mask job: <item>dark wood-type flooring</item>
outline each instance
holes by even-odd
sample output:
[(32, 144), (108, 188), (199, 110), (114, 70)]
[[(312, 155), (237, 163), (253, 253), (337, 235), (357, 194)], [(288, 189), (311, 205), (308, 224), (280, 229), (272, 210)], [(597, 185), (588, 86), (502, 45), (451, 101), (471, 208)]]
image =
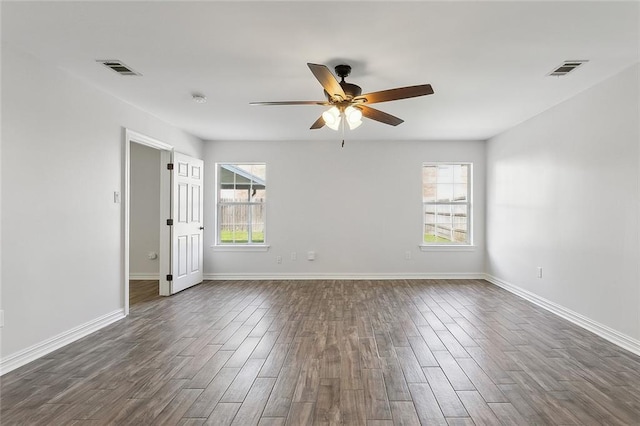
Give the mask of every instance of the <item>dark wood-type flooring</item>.
[(127, 318), (2, 377), (2, 425), (202, 424), (231, 425), (440, 425), (536, 425), (627, 425), (640, 424), (640, 358), (499, 288), (480, 280), (321, 281), (239, 281), (207, 282), (169, 298), (162, 297), (135, 304)]
[(137, 309), (133, 306), (135, 305), (151, 301), (157, 298), (161, 298), (163, 296), (159, 296), (159, 280), (131, 280), (129, 286), (129, 295), (130, 309)]

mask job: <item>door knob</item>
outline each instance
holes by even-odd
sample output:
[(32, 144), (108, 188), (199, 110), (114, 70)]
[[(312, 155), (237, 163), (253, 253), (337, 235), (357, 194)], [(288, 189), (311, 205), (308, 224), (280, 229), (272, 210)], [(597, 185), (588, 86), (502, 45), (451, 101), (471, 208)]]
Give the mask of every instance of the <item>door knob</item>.
[(198, 228), (201, 230), (203, 230), (206, 229), (202, 226)]

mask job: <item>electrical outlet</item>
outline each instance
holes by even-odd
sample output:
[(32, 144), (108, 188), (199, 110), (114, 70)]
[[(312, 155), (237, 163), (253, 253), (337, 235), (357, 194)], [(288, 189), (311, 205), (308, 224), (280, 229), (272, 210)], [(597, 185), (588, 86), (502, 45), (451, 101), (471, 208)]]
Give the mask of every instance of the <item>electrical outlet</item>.
[(117, 204), (121, 202), (120, 193), (119, 191), (114, 191), (113, 196), (113, 202)]
[(297, 259), (297, 253), (295, 252), (291, 252), (291, 261), (296, 261)]
[(542, 278), (543, 274), (543, 268), (541, 267), (537, 267), (537, 276), (538, 278)]
[(405, 255), (404, 256), (405, 260), (411, 260), (411, 255), (412, 257), (411, 251), (405, 251)]
[(307, 260), (310, 261), (314, 261), (316, 256), (316, 253), (313, 251), (308, 251), (307, 256)]
[(282, 262), (282, 256), (277, 256), (276, 259), (277, 264), (281, 264)]

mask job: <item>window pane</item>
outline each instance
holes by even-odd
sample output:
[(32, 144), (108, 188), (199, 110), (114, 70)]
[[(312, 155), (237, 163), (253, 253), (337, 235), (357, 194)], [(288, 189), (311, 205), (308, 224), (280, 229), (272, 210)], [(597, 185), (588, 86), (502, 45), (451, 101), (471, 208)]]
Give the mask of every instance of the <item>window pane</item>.
[(423, 186), (423, 202), (432, 202), (437, 200), (437, 185), (434, 183), (425, 183)]
[(223, 184), (230, 184), (232, 185), (235, 181), (235, 175), (232, 171), (228, 169), (221, 165), (220, 170), (220, 182)]
[(453, 183), (454, 179), (454, 168), (457, 166), (451, 165), (439, 165), (438, 168), (437, 177), (438, 183)]
[(443, 184), (439, 183), (437, 186), (437, 201), (445, 202), (446, 201), (453, 201), (454, 185), (452, 184)]
[(453, 181), (456, 183), (460, 183), (467, 182), (467, 175), (468, 165), (456, 165), (451, 167), (453, 167)]
[(257, 243), (262, 243), (265, 241), (264, 234), (265, 227), (264, 218), (264, 204), (256, 204), (251, 206), (252, 217), (251, 220), (251, 225), (252, 233), (251, 238), (252, 242)]
[(454, 201), (467, 201), (467, 186), (466, 182), (461, 184), (459, 183), (454, 185), (454, 189), (453, 198)]
[(424, 184), (437, 183), (437, 173), (438, 169), (437, 166), (424, 166), (423, 169), (423, 180)]
[(441, 224), (450, 224), (451, 222), (451, 206), (449, 205), (437, 205), (436, 208), (436, 223)]
[(427, 223), (434, 224), (436, 216), (435, 215), (436, 206), (434, 205), (425, 205), (424, 214), (424, 223), (427, 224)]
[(247, 205), (221, 205), (219, 217), (220, 231), (220, 242), (227, 243), (248, 242), (248, 228), (246, 219), (247, 215)]
[(220, 242), (228, 243), (233, 241), (233, 231), (234, 227), (233, 216), (233, 206), (223, 205), (222, 207), (221, 205), (218, 219), (220, 236)]
[(453, 226), (453, 239), (455, 242), (464, 243), (468, 242), (468, 228), (467, 205), (463, 206), (454, 206), (453, 211), (454, 214), (452, 222)]

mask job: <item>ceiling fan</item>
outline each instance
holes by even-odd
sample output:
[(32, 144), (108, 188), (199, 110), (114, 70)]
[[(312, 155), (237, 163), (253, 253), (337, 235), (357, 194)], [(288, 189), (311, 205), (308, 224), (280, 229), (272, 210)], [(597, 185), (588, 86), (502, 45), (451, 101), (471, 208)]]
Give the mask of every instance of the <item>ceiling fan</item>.
[(403, 87), (362, 94), (362, 88), (354, 84), (345, 82), (345, 78), (351, 73), (351, 66), (343, 64), (335, 67), (336, 75), (342, 78), (339, 82), (325, 65), (308, 63), (308, 67), (324, 89), (327, 101), (285, 101), (263, 102), (251, 102), (250, 105), (314, 105), (331, 106), (312, 125), (309, 129), (319, 129), (326, 125), (334, 130), (338, 130), (343, 117), (350, 129), (354, 129), (362, 123), (361, 118), (365, 117), (382, 123), (394, 126), (401, 124), (404, 120), (369, 106), (371, 104), (410, 98), (433, 94), (434, 92), (430, 84)]

